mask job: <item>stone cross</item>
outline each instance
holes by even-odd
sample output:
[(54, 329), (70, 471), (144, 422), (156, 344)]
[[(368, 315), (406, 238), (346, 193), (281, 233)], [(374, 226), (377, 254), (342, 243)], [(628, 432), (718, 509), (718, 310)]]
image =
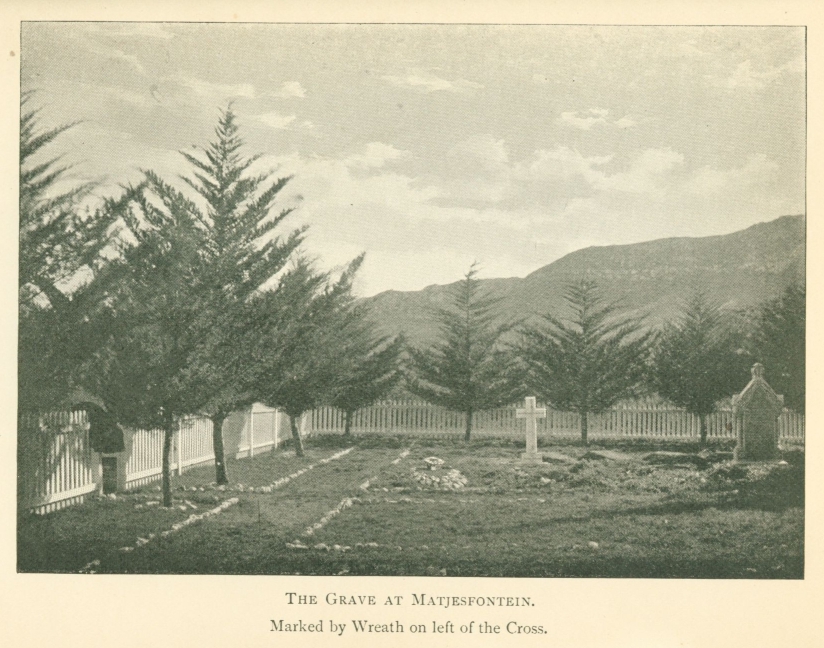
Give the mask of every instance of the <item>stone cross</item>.
[(522, 460), (533, 462), (541, 462), (542, 458), (537, 449), (537, 418), (546, 418), (547, 411), (546, 408), (536, 408), (536, 397), (525, 397), (525, 407), (516, 409), (516, 418), (525, 419), (526, 423), (526, 452), (522, 454)]
[(765, 371), (763, 365), (756, 363), (752, 368), (752, 379), (740, 394), (734, 396), (732, 401), (733, 409), (733, 418), (736, 429), (737, 442), (734, 453), (735, 461), (759, 461), (772, 460), (778, 458), (778, 419), (783, 409), (783, 397), (776, 394), (764, 378)]

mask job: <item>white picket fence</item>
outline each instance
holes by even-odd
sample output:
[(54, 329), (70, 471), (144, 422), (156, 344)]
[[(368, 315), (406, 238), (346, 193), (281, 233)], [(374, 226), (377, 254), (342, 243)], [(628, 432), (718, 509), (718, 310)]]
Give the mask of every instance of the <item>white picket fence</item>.
[[(82, 501), (87, 494), (101, 492), (103, 485), (102, 454), (92, 451), (89, 441), (89, 424), (84, 411), (54, 413), (20, 418), (18, 437), (18, 502), (20, 510), (47, 513)], [(236, 458), (249, 457), (275, 448), (282, 440), (281, 430), (288, 430), (288, 421), (280, 411), (257, 404), (251, 408), (231, 414), (224, 423), (223, 431), (225, 454)], [(117, 454), (120, 474), (118, 482), (127, 489), (161, 479), (163, 430), (124, 429), (124, 452)], [(214, 461), (212, 422), (208, 418), (192, 417), (182, 420), (174, 436), (170, 456), (170, 465), (175, 474), (181, 474), (188, 468)]]
[(88, 427), (85, 412), (58, 412), (33, 419), (23, 418), (19, 421), (18, 440), (18, 502), (21, 508), (45, 512), (80, 501), (87, 494), (96, 490), (99, 469), (95, 462), (88, 440)]
[[(588, 415), (588, 434), (589, 438), (650, 437), (697, 438), (700, 434), (700, 422), (699, 418), (669, 404), (650, 400), (622, 403), (607, 412)], [(443, 437), (463, 434), (465, 426), (464, 414), (416, 400), (396, 401), (382, 401), (356, 412), (353, 417), (351, 430), (353, 434), (378, 434), (382, 433), (407, 434)], [(474, 413), (472, 436), (492, 436), (520, 438), (524, 435), (524, 423), (515, 417), (515, 406), (510, 406)], [(538, 420), (538, 434), (545, 437), (576, 437), (580, 435), (580, 417), (577, 413), (565, 412), (547, 408), (547, 418)], [(343, 433), (345, 424), (344, 413), (330, 406), (314, 410), (311, 420), (312, 430), (318, 433)], [(780, 439), (804, 440), (804, 415), (786, 409), (779, 419)], [(708, 418), (708, 438), (733, 438), (734, 432), (726, 426), (732, 422), (732, 408), (723, 408)]]
[[(80, 502), (89, 494), (102, 491), (102, 456), (90, 449), (85, 411), (53, 413), (21, 420), (18, 438), (18, 500), (20, 509), (44, 513)], [(665, 403), (642, 401), (621, 404), (608, 412), (589, 416), (589, 436), (594, 439), (624, 437), (697, 438), (701, 429), (698, 418)], [(421, 401), (382, 401), (357, 412), (353, 418), (352, 429), (353, 434), (404, 434), (440, 437), (452, 437), (464, 434), (464, 415)], [(284, 439), (289, 437), (288, 418), (277, 410), (256, 405), (249, 409), (231, 414), (223, 425), (225, 455), (243, 458), (273, 449)], [(125, 450), (117, 456), (123, 473), (119, 481), (128, 489), (160, 479), (163, 435), (161, 430), (126, 430), (124, 434)], [(213, 461), (212, 422), (205, 418), (192, 417), (182, 420), (173, 440), (170, 461), (173, 473), (180, 474), (190, 467)], [(515, 407), (503, 407), (474, 414), (473, 437), (493, 436), (518, 439), (524, 437), (523, 422), (515, 418)], [(344, 430), (344, 414), (335, 408), (323, 407), (306, 414), (301, 426), (303, 434), (316, 433), (341, 434)], [(547, 409), (547, 418), (538, 420), (539, 436), (562, 438), (579, 436), (578, 414)], [(804, 414), (785, 410), (779, 418), (780, 439), (804, 441)], [(726, 407), (708, 418), (709, 438), (733, 438), (733, 432), (726, 427), (732, 420), (732, 411)]]

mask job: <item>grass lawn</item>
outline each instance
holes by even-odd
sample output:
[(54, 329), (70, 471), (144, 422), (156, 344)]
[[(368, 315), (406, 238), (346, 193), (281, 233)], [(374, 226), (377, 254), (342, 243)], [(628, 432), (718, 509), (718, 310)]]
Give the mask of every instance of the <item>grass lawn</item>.
[[(223, 493), (210, 488), (214, 468), (203, 466), (174, 479), (176, 508), (168, 511), (146, 503), (160, 498), (152, 486), (114, 500), (98, 500), (42, 517), (26, 517), (18, 523), (18, 566), (21, 571), (75, 572), (97, 558), (95, 571), (116, 573), (307, 574), (578, 577), (803, 578), (804, 474), (803, 451), (785, 452), (786, 465), (731, 466), (726, 445), (698, 458), (693, 445), (682, 442), (664, 446), (640, 442), (613, 442), (602, 455), (597, 444), (586, 449), (570, 443), (544, 447), (545, 463), (527, 464), (520, 461), (521, 446), (491, 438), (470, 443), (393, 438), (357, 437), (351, 452), (325, 464), (320, 461), (345, 447), (341, 437), (320, 437), (307, 443), (307, 457), (299, 461), (289, 449), (229, 463), (230, 489)], [(234, 496), (238, 501), (218, 514), (162, 536), (161, 532)], [(267, 493), (260, 488), (310, 465), (311, 469)], [(689, 455), (662, 454), (649, 461), (650, 450), (686, 451)], [(423, 459), (438, 456), (444, 463), (432, 471)], [(149, 541), (128, 551), (139, 536)]]

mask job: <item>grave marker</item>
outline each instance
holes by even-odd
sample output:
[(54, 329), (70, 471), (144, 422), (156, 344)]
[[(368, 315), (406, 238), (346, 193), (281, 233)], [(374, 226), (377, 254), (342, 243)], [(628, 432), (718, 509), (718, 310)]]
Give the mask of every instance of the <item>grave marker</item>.
[(737, 442), (733, 458), (737, 461), (764, 461), (773, 460), (778, 457), (778, 419), (783, 409), (783, 396), (777, 395), (764, 378), (765, 372), (763, 365), (756, 363), (752, 369), (752, 379), (740, 394), (733, 397), (733, 417), (735, 422)]
[(516, 418), (525, 419), (526, 423), (526, 452), (522, 454), (522, 460), (530, 462), (542, 462), (542, 455), (538, 453), (537, 446), (537, 418), (546, 418), (547, 412), (546, 408), (536, 408), (536, 397), (525, 397), (525, 407), (516, 409)]

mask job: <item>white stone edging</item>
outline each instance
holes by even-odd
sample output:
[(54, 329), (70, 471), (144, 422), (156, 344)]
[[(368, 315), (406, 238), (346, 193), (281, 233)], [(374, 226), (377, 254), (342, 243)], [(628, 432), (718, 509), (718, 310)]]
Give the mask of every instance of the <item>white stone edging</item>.
[[(323, 528), (328, 522), (339, 514), (344, 510), (352, 506), (356, 501), (359, 502), (359, 498), (346, 497), (335, 508), (331, 510), (318, 521), (304, 530), (303, 536), (312, 536), (317, 531)], [(307, 548), (299, 539), (292, 543), (287, 543), (286, 547), (301, 549)], [(406, 449), (395, 459), (390, 463), (396, 464), (409, 455), (411, 449)], [(376, 479), (376, 477), (367, 480), (358, 487), (365, 492), (369, 487), (370, 481)]]
[[(216, 507), (200, 514), (192, 514), (187, 518), (181, 522), (173, 524), (171, 528), (160, 532), (160, 537), (166, 537), (193, 523), (213, 516), (219, 514), (231, 506), (239, 502), (239, 498), (234, 497), (226, 500)], [(145, 537), (139, 537), (134, 545), (121, 547), (119, 551), (124, 553), (132, 551), (138, 547), (144, 546), (157, 537), (157, 534), (152, 533)], [(100, 566), (100, 559), (95, 559), (83, 567), (79, 573), (96, 573), (95, 567)]]
[[(160, 532), (160, 537), (166, 537), (193, 523), (218, 514), (240, 501), (238, 497), (232, 497), (216, 507), (201, 514), (193, 514), (181, 522), (172, 525), (170, 529)], [(316, 467), (316, 463), (277, 480), (267, 487), (259, 487), (255, 489), (247, 489), (247, 492), (269, 492), (285, 484)], [(121, 547), (120, 552), (130, 552), (138, 547), (143, 546), (158, 536), (153, 533), (144, 538), (140, 536), (134, 545)], [(318, 465), (325, 464), (340, 458), (352, 451), (355, 447), (350, 447), (323, 459), (319, 460)], [(91, 561), (81, 568), (80, 573), (96, 573), (95, 567), (100, 567), (100, 558)], [(187, 501), (190, 506), (195, 506)], [(325, 519), (324, 524), (329, 520)], [(340, 511), (335, 511), (335, 515)], [(349, 505), (351, 506), (351, 499)]]
[(407, 448), (394, 460), (391, 462), (393, 465), (397, 465), (400, 461), (410, 454), (411, 450), (411, 449)]
[(342, 511), (352, 506), (355, 500), (352, 498), (347, 497), (342, 500), (335, 508), (331, 510), (317, 522), (306, 528), (303, 535), (310, 536), (327, 524), (330, 520), (336, 516)]

